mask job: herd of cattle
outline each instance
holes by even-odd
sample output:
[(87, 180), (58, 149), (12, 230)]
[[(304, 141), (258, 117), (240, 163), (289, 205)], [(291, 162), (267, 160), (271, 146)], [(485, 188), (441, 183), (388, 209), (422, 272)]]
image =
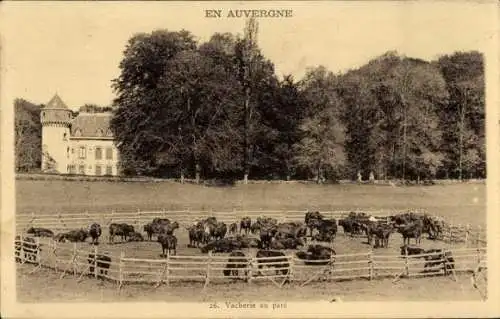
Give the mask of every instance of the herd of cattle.
[[(400, 254), (437, 253), (433, 251), (426, 251), (417, 246), (410, 246), (410, 239), (414, 239), (416, 244), (420, 244), (422, 234), (428, 234), (429, 239), (439, 239), (446, 225), (443, 220), (429, 215), (410, 212), (402, 213), (378, 219), (364, 213), (351, 212), (345, 219), (328, 219), (318, 211), (305, 213), (304, 222), (289, 222), (279, 223), (276, 218), (258, 217), (253, 223), (250, 217), (243, 217), (239, 223), (227, 224), (213, 217), (209, 217), (185, 227), (189, 235), (188, 247), (197, 248), (203, 253), (229, 253), (229, 263), (223, 274), (229, 275), (244, 267), (246, 257), (241, 248), (259, 248), (256, 257), (275, 257), (277, 272), (285, 273), (288, 268), (283, 250), (309, 246), (306, 251), (297, 251), (295, 255), (309, 265), (327, 265), (334, 260), (335, 252), (333, 248), (319, 244), (307, 245), (308, 240), (332, 243), (336, 237), (338, 226), (342, 227), (345, 234), (353, 238), (361, 236), (367, 238), (367, 243), (375, 248), (388, 247), (391, 234), (398, 232), (402, 235), (403, 243)], [(163, 218), (156, 218), (142, 228), (148, 240), (152, 241), (154, 235), (161, 246), (163, 257), (166, 253), (175, 255), (178, 243), (175, 232), (180, 226), (178, 222)], [(83, 242), (90, 237), (92, 244), (97, 244), (102, 234), (101, 225), (94, 223), (86, 229), (77, 229), (55, 235), (51, 230), (44, 228), (29, 228), (27, 234), (36, 237), (51, 237), (60, 242)], [(109, 243), (113, 243), (118, 235), (122, 242), (144, 241), (144, 236), (131, 225), (124, 223), (111, 223), (109, 227)], [(91, 265), (98, 263), (98, 268), (107, 269), (111, 260), (111, 256), (89, 254), (88, 261)], [(22, 244), (24, 252), (32, 252), (40, 249), (32, 237), (27, 237)], [(18, 259), (21, 249), (21, 243), (16, 240), (16, 254)], [(437, 254), (435, 258), (442, 260), (443, 256)], [(427, 266), (433, 266), (430, 258)]]

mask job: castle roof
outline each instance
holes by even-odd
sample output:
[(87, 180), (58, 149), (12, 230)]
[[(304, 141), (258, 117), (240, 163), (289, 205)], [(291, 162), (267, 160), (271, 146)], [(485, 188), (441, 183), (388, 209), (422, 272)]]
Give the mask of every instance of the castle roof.
[(64, 109), (69, 110), (68, 106), (64, 103), (57, 93), (53, 96), (53, 97), (47, 104), (44, 108), (49, 109)]
[(80, 113), (73, 121), (71, 128), (71, 137), (104, 137), (111, 138), (113, 137), (112, 133), (110, 129), (110, 122), (112, 113)]

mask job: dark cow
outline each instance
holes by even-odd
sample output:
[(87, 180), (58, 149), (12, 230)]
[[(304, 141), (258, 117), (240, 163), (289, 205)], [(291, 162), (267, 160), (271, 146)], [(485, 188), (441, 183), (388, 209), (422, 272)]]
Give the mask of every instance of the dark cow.
[[(34, 238), (28, 237), (23, 237), (21, 241), (21, 236), (15, 236), (15, 258), (16, 262), (20, 262), (23, 260), (28, 263), (32, 263), (36, 264), (39, 262), (38, 258), (39, 254), (42, 250), (41, 245), (36, 242)], [(23, 253), (21, 259), (21, 252)]]
[(313, 237), (312, 233), (314, 229), (318, 229), (319, 231), (319, 226), (324, 217), (319, 211), (314, 211), (316, 212), (308, 212), (306, 213), (304, 221), (306, 225), (310, 230), (310, 236)]
[(179, 224), (175, 221), (172, 223), (170, 223), (164, 226), (164, 232), (168, 235), (173, 235), (174, 231), (179, 228)]
[[(256, 255), (258, 266), (258, 270), (259, 268), (258, 274), (261, 274), (260, 270), (264, 265), (268, 268), (276, 268), (276, 275), (289, 275), (289, 269), (290, 265), (288, 260), (284, 253), (280, 251), (268, 250), (259, 250)], [(260, 258), (266, 258), (264, 259), (258, 259)]]
[(400, 251), (402, 256), (409, 255), (418, 255), (423, 254), (425, 253), (425, 249), (416, 246), (402, 245), (404, 246), (400, 246)]
[(249, 235), (247, 234), (250, 232), (251, 224), (251, 219), (248, 217), (244, 217), (240, 222), (240, 234), (244, 229), (245, 234)]
[(79, 229), (81, 230), (72, 230), (68, 232), (59, 234), (54, 237), (55, 240), (59, 242), (85, 242), (85, 241), (88, 236), (89, 235), (87, 231), (83, 229)]
[(257, 234), (260, 230), (262, 225), (260, 223), (256, 222), (251, 225), (250, 230), (252, 234)]
[(420, 220), (418, 220), (406, 225), (401, 225), (397, 227), (398, 231), (402, 235), (403, 239), (403, 244), (410, 244), (410, 240), (411, 238), (415, 238), (415, 243), (418, 244), (421, 242), (421, 236), (423, 231), (423, 227), (422, 223), (424, 223)]
[(433, 255), (428, 255), (423, 258), (427, 261), (424, 266), (424, 272), (427, 268), (430, 271), (434, 271), (433, 269), (429, 269), (442, 265), (443, 265), (443, 269), (446, 276), (450, 272), (455, 268), (455, 261), (450, 251), (445, 251), (442, 249), (430, 249), (425, 251), (425, 254), (431, 254)]
[(37, 227), (31, 227), (25, 232), (28, 234), (32, 235), (36, 237), (54, 237), (54, 233), (49, 229)]
[(330, 219), (326, 220), (322, 220), (319, 225), (319, 234), (328, 241), (330, 242), (334, 240), (337, 232), (337, 224), (335, 219)]
[[(228, 263), (223, 271), (224, 276), (227, 277), (231, 276), (236, 277), (239, 275), (239, 269), (243, 269), (247, 267), (249, 263), (249, 259), (247, 258), (243, 252), (239, 251), (232, 251), (229, 256)], [(248, 270), (246, 268), (244, 271), (244, 276), (247, 277)]]
[(229, 234), (233, 234), (233, 235), (237, 233), (238, 229), (238, 227), (237, 223), (231, 223), (229, 227)]
[(128, 238), (127, 241), (130, 242), (140, 242), (144, 241), (144, 238), (142, 234), (138, 232), (134, 232), (130, 233)]
[(368, 240), (369, 244), (371, 244), (371, 240), (372, 236), (375, 236), (375, 243), (374, 248), (382, 247), (383, 248), (388, 248), (390, 236), (394, 230), (394, 228), (392, 224), (377, 223), (373, 223), (368, 226), (367, 230)]
[(307, 252), (300, 251), (295, 254), (299, 259), (304, 260), (304, 264), (314, 266), (326, 265), (330, 265), (335, 259), (331, 257), (336, 255), (335, 249), (321, 245), (309, 245)]
[(96, 255), (92, 253), (88, 255), (88, 263), (90, 264), (89, 271), (91, 275), (95, 275), (95, 266), (97, 266), (97, 278), (98, 278), (102, 279), (103, 277), (108, 275), (108, 271), (111, 265), (112, 260), (111, 257), (105, 254), (98, 254)]
[(193, 225), (187, 228), (189, 236), (189, 243), (188, 247), (198, 247), (203, 243), (204, 239), (204, 230), (202, 226), (200, 225)]
[(162, 233), (158, 235), (158, 237), (157, 241), (161, 244), (162, 248), (162, 256), (166, 256), (166, 252), (168, 251), (168, 254), (171, 254), (172, 250), (174, 255), (176, 255), (177, 239), (174, 235)]
[(261, 228), (260, 232), (260, 236), (261, 248), (264, 249), (268, 249), (270, 246), (272, 238), (274, 237), (277, 232), (277, 229), (273, 227), (269, 227), (267, 226), (263, 228)]
[(231, 252), (234, 250), (238, 250), (244, 248), (244, 243), (240, 240), (232, 238), (224, 238), (222, 239), (213, 241), (200, 248), (201, 253), (207, 253), (211, 251), (215, 253), (226, 253)]
[(225, 237), (225, 236), (227, 232), (227, 226), (226, 224), (222, 222), (217, 222), (211, 229), (210, 234), (211, 238), (216, 239), (214, 240), (219, 240)]
[(98, 240), (102, 233), (101, 227), (99, 224), (95, 223), (94, 222), (91, 226), (90, 224), (89, 230), (88, 232), (92, 239), (92, 244), (98, 244)]
[(134, 227), (125, 223), (118, 224), (116, 223), (111, 223), (109, 227), (109, 239), (110, 243), (114, 243), (114, 237), (117, 236), (121, 236), (122, 241), (126, 241), (128, 236), (135, 231)]
[(144, 225), (143, 229), (147, 234), (149, 242), (150, 240), (151, 242), (153, 234), (158, 234), (164, 232), (168, 232), (170, 230), (172, 231), (179, 227), (177, 223), (171, 223), (169, 219), (163, 218), (154, 218), (153, 221), (145, 225)]
[(275, 239), (277, 238), (272, 238), (270, 245), (270, 249), (276, 250), (289, 249), (296, 249), (300, 246), (304, 246), (305, 244), (302, 238), (283, 238)]
[(339, 226), (342, 226), (343, 230), (345, 234), (350, 234), (351, 238), (352, 237), (356, 234), (357, 234), (361, 233), (362, 227), (362, 223), (354, 219), (354, 218), (349, 217), (339, 220)]

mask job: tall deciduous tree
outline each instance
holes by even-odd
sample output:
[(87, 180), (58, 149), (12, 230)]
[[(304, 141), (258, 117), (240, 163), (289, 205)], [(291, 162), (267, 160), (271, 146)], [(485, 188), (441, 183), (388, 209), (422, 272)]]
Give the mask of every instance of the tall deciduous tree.
[(41, 138), (40, 105), (36, 105), (23, 99), (16, 99), (14, 103), (15, 121), (14, 127), (15, 133), (15, 153), (16, 171), (21, 172), (27, 172), (39, 169), (41, 164)]

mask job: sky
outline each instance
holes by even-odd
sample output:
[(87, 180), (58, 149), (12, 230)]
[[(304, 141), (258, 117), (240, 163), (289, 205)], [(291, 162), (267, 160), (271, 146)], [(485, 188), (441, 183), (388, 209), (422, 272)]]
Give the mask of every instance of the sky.
[(258, 44), (265, 56), (273, 61), (278, 75), (293, 74), (299, 80), (308, 67), (323, 65), (335, 73), (360, 66), (389, 50), (395, 50), (404, 55), (430, 60), (455, 51), (479, 50), (489, 54), (497, 27), (496, 3), (460, 2), (404, 2), (400, 1), (302, 2), (247, 3), (237, 2), (57, 2), (41, 2), (4, 2), (0, 5), (2, 88), (1, 93), (7, 102), (19, 97), (37, 103), (47, 103), (56, 91), (70, 108), (75, 109), (86, 103), (109, 105), (114, 97), (110, 82), (120, 74), (118, 66), (128, 39), (137, 32), (150, 32), (156, 29), (189, 30), (202, 42), (207, 40), (215, 32), (243, 33), (245, 18), (205, 18), (205, 9), (223, 9), (224, 16), (229, 9), (292, 9), (292, 18), (259, 18)]

